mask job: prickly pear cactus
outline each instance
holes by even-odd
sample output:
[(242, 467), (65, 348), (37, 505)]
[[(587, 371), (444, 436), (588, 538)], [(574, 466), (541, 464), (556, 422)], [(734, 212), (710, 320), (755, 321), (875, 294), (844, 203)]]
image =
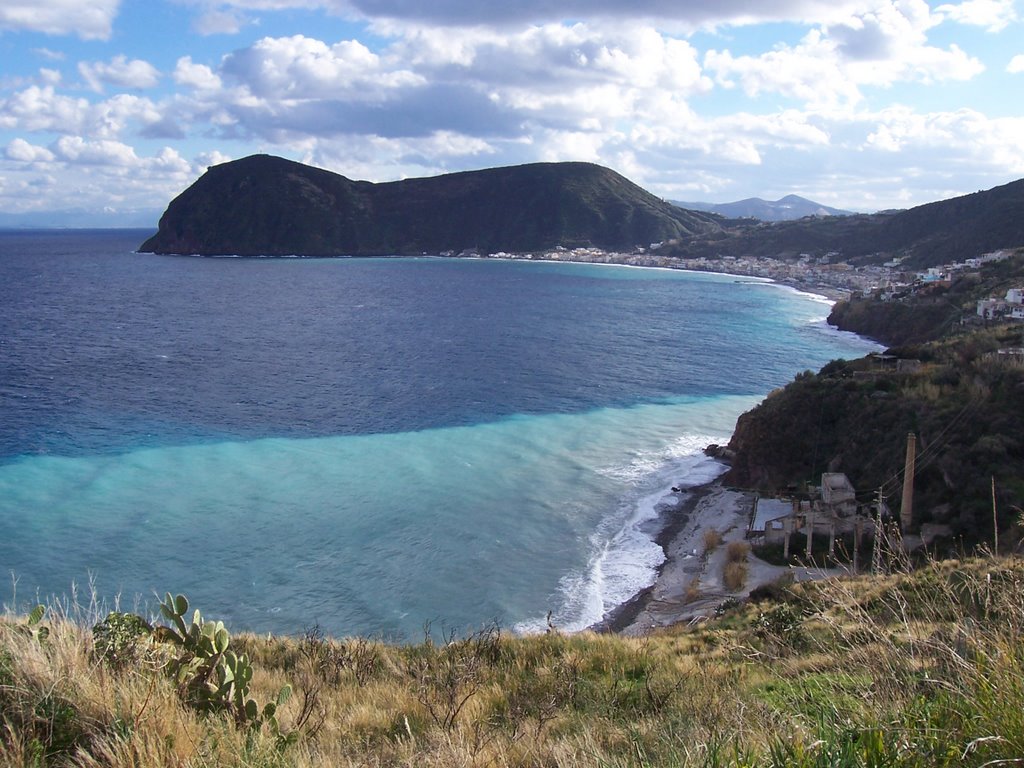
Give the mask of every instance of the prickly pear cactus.
[(155, 628), (153, 635), (156, 639), (178, 646), (179, 654), (168, 666), (168, 672), (175, 681), (184, 700), (197, 709), (208, 711), (229, 711), (238, 724), (259, 728), (266, 722), (277, 736), (281, 737), (276, 715), (279, 708), (291, 695), (291, 685), (284, 685), (275, 702), (269, 702), (261, 708), (254, 699), (249, 698), (253, 668), (246, 654), (236, 655), (230, 648), (230, 635), (222, 621), (208, 621), (203, 619), (199, 610), (195, 610), (190, 623), (184, 620), (190, 606), (184, 594), (173, 596), (168, 592), (160, 606), (161, 615), (172, 625)]

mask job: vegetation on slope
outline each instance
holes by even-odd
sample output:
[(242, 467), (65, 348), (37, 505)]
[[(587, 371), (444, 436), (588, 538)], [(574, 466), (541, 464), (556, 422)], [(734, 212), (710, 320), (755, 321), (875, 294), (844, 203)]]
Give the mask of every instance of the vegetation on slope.
[(926, 523), (948, 524), (957, 538), (968, 545), (993, 540), (993, 481), (1000, 529), (1010, 529), (1024, 501), (1024, 399), (1024, 357), (999, 353), (1000, 349), (1024, 347), (1024, 324), (1006, 323), (986, 327), (961, 325), (961, 317), (975, 316), (976, 301), (1024, 282), (1024, 261), (1018, 256), (942, 287), (900, 302), (861, 298), (837, 303), (829, 320), (843, 328), (897, 344), (883, 357), (834, 361), (815, 374), (807, 371), (740, 418), (729, 446), (735, 458), (725, 480), (739, 486), (775, 491), (817, 483), (822, 472), (844, 472), (867, 502), (881, 489), (890, 506), (899, 511), (907, 433), (915, 433), (919, 458), (916, 466), (913, 530)]
[(810, 218), (769, 224), (746, 221), (731, 221), (722, 229), (682, 239), (665, 252), (683, 256), (755, 256), (788, 259), (804, 253), (820, 256), (833, 252), (839, 255), (833, 260), (843, 260), (851, 264), (879, 264), (895, 256), (905, 257), (907, 267), (922, 268), (965, 259), (1003, 248), (1014, 248), (1024, 244), (1024, 179), (992, 189), (903, 211), (842, 217)]
[(467, 172), (380, 184), (352, 181), (339, 175), (272, 156), (258, 155), (215, 166), (173, 201), (161, 219), (158, 233), (139, 248), (143, 252), (258, 255), (414, 255), (471, 249), (486, 253), (589, 246), (611, 249), (624, 249), (719, 228), (717, 216), (683, 210), (661, 200), (611, 170), (589, 163), (544, 163)]
[(870, 296), (858, 296), (836, 303), (828, 319), (830, 324), (891, 345), (919, 344), (939, 339), (951, 334), (968, 332), (960, 327), (963, 319), (976, 317), (977, 300), (994, 296), (1003, 296), (1008, 289), (1020, 286), (1024, 281), (1024, 255), (1017, 253), (1007, 260), (985, 264), (981, 270), (959, 276), (948, 286), (942, 283), (928, 286), (926, 290), (900, 300), (882, 301)]
[(192, 707), (165, 668), (158, 647), (145, 634), (114, 657), (87, 627), (97, 616), (53, 614), (33, 625), (10, 615), (0, 620), (0, 764), (52, 766), (279, 766), (344, 765), (487, 766), (980, 766), (1024, 756), (1024, 644), (1024, 563), (986, 559), (962, 563), (936, 563), (912, 573), (796, 585), (776, 589), (777, 601), (736, 607), (705, 624), (639, 640), (586, 633), (513, 638), (488, 628), (461, 639), (449, 634), (417, 645), (391, 646), (360, 639), (333, 641), (309, 629), (301, 639), (243, 636), (230, 640), (256, 669), (251, 685), (256, 699), (269, 700), (288, 682), (296, 692), (278, 711), (280, 730), (238, 721), (229, 710)]
[(991, 482), (995, 481), (1001, 528), (1009, 528), (1018, 508), (1024, 505), (1024, 479), (1020, 470), (1024, 456), (1024, 366), (993, 354), (998, 348), (1024, 344), (1020, 327), (1009, 326), (922, 346), (890, 350), (897, 357), (921, 361), (919, 369), (898, 371), (895, 362), (868, 358), (857, 361), (834, 361), (816, 374), (806, 372), (739, 419), (730, 446), (736, 455), (726, 481), (740, 486), (776, 490), (816, 482), (823, 471), (845, 472), (866, 502), (881, 488), (892, 506), (899, 507), (907, 433), (916, 433), (919, 458), (915, 480), (915, 528), (926, 522), (946, 523), (968, 543), (993, 540)]

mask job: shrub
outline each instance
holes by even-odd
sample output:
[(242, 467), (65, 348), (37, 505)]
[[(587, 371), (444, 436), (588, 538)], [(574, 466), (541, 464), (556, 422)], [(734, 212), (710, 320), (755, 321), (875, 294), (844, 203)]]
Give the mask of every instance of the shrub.
[(140, 662), (145, 654), (143, 650), (143, 642), (152, 635), (153, 627), (139, 615), (111, 611), (104, 620), (92, 627), (95, 654), (114, 671), (122, 671)]
[(727, 590), (731, 592), (735, 592), (739, 590), (744, 586), (747, 576), (747, 565), (745, 561), (729, 561), (724, 565), (723, 572), (723, 582)]
[(728, 543), (726, 550), (728, 563), (745, 561), (750, 551), (750, 546), (747, 542), (741, 541), (737, 541)]
[(703, 540), (705, 553), (713, 552), (722, 542), (722, 535), (718, 530), (711, 528), (704, 531)]
[(698, 576), (693, 576), (687, 584), (683, 599), (684, 603), (692, 603), (701, 597), (700, 585), (700, 581)]
[(276, 711), (291, 694), (291, 687), (287, 684), (281, 688), (275, 701), (268, 702), (261, 708), (254, 699), (248, 698), (253, 669), (246, 654), (237, 655), (229, 649), (230, 636), (222, 621), (204, 621), (199, 611), (195, 610), (191, 624), (186, 624), (184, 617), (190, 607), (187, 598), (180, 594), (173, 598), (169, 592), (160, 606), (162, 615), (173, 623), (173, 627), (158, 627), (154, 632), (154, 637), (177, 647), (180, 654), (167, 665), (168, 674), (174, 679), (183, 700), (192, 707), (201, 711), (228, 711), (239, 725), (247, 724), (258, 729), (265, 721), (275, 733), (279, 733)]
[(755, 623), (755, 633), (760, 639), (773, 646), (799, 650), (806, 647), (808, 638), (803, 628), (803, 615), (790, 604), (781, 604), (768, 611), (760, 612)]

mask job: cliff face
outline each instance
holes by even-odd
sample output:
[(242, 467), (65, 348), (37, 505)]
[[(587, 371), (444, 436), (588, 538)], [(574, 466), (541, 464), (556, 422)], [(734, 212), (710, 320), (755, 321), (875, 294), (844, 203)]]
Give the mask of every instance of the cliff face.
[(609, 249), (625, 249), (720, 228), (716, 216), (677, 209), (608, 169), (585, 163), (532, 164), (381, 184), (352, 181), (342, 176), (272, 156), (255, 156), (213, 167), (170, 204), (160, 222), (158, 233), (139, 248), (143, 252), (256, 255), (376, 255), (434, 253), (466, 250), (523, 252), (558, 247), (594, 246)]
[(942, 301), (927, 305), (867, 300), (837, 301), (828, 318), (828, 323), (842, 330), (853, 332), (891, 346), (922, 343), (942, 337), (960, 317), (960, 307)]

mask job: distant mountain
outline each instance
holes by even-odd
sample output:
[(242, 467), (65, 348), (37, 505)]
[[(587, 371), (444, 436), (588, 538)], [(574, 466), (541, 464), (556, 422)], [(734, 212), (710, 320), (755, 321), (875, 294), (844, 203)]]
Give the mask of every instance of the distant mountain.
[(499, 168), (378, 184), (351, 180), (331, 172), (272, 156), (258, 155), (212, 167), (171, 203), (160, 220), (158, 233), (141, 246), (140, 251), (162, 253), (262, 255), (400, 255), (463, 250), (525, 252), (562, 246), (621, 249), (716, 231), (722, 227), (718, 218), (706, 213), (683, 210), (655, 197), (612, 170), (588, 163), (548, 163)]
[(729, 221), (719, 233), (699, 234), (666, 248), (661, 252), (677, 256), (765, 256), (784, 259), (796, 257), (803, 253), (819, 256), (834, 253), (834, 260), (843, 260), (853, 264), (881, 263), (896, 256), (904, 257), (907, 267), (921, 268), (965, 259), (1000, 249), (1024, 246), (1024, 183), (1023, 179), (988, 190), (901, 211), (777, 222)]
[(808, 216), (850, 216), (853, 212), (823, 205), (796, 195), (788, 195), (776, 201), (767, 201), (756, 197), (728, 203), (686, 202), (669, 201), (685, 209), (715, 213), (728, 218), (753, 218), (764, 221), (785, 221), (798, 219)]

